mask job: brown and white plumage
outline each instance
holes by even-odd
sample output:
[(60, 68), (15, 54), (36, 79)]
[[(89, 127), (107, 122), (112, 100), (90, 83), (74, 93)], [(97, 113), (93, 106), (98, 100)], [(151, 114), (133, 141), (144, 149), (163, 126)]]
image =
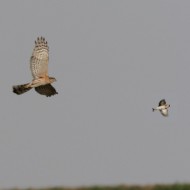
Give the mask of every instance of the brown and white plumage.
[(13, 86), (13, 92), (19, 95), (24, 93), (28, 91), (33, 88), (35, 88), (36, 92), (37, 92), (42, 95), (51, 96), (57, 94), (55, 88), (50, 84), (57, 80), (55, 78), (51, 77), (48, 76), (48, 69), (49, 53), (49, 49), (47, 41), (42, 37), (38, 37), (36, 41), (35, 42), (35, 46), (33, 50), (32, 55), (30, 59), (30, 68), (33, 78), (32, 82), (26, 84)]
[(170, 105), (166, 103), (165, 99), (164, 99), (160, 100), (160, 101), (157, 107), (156, 108), (152, 108), (152, 110), (153, 112), (157, 110), (159, 110), (162, 115), (166, 117), (167, 115), (168, 117), (168, 109), (170, 106)]
[(32, 75), (34, 78), (35, 79), (40, 77), (44, 77), (48, 75), (48, 70), (49, 52), (49, 48), (47, 42), (46, 40), (45, 42), (45, 38), (41, 37), (42, 38), (37, 38), (37, 41), (35, 41), (35, 47), (34, 47), (32, 55), (30, 59), (30, 70), (31, 68)]

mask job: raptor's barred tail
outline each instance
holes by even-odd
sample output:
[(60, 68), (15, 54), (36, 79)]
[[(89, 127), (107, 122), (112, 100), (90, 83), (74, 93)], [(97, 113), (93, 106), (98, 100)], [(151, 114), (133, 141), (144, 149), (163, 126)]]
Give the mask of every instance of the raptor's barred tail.
[(29, 83), (26, 84), (13, 86), (13, 92), (17, 94), (18, 95), (22, 94), (30, 90), (31, 88), (32, 90), (32, 87), (28, 87), (28, 85)]

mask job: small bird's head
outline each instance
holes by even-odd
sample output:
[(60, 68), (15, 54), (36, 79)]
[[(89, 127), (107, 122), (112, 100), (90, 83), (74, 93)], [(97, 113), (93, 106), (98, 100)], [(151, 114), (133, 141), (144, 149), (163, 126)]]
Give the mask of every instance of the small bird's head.
[(49, 77), (50, 83), (52, 83), (56, 81), (57, 80), (53, 77)]

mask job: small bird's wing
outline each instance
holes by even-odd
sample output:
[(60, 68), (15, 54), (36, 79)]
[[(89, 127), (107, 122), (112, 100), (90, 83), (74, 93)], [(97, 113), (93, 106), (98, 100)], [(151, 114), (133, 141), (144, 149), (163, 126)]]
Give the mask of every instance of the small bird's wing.
[(49, 48), (46, 40), (44, 39), (46, 38), (40, 37), (39, 39), (39, 36), (35, 42), (35, 47), (34, 47), (32, 55), (30, 59), (30, 67), (32, 74), (32, 75), (34, 79), (48, 75), (48, 68), (49, 52)]
[(58, 94), (55, 89), (51, 84), (45, 84), (47, 85), (43, 85), (36, 87), (35, 86), (35, 91), (42, 95), (46, 95), (48, 97), (53, 95)]
[(158, 106), (162, 106), (166, 104), (166, 103), (165, 99), (162, 99), (162, 101), (161, 99), (158, 105)]
[(160, 112), (163, 116), (167, 117), (168, 115), (168, 109), (162, 109), (164, 110), (160, 110)]

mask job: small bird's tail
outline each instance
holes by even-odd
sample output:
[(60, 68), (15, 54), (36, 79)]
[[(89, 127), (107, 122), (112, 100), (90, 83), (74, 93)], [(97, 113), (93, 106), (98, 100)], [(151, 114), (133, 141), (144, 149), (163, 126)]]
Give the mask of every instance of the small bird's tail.
[(30, 90), (31, 89), (33, 88), (29, 86), (28, 87), (29, 83), (26, 84), (13, 86), (13, 92), (19, 95), (24, 93)]
[(152, 108), (153, 113), (155, 110), (155, 108)]

